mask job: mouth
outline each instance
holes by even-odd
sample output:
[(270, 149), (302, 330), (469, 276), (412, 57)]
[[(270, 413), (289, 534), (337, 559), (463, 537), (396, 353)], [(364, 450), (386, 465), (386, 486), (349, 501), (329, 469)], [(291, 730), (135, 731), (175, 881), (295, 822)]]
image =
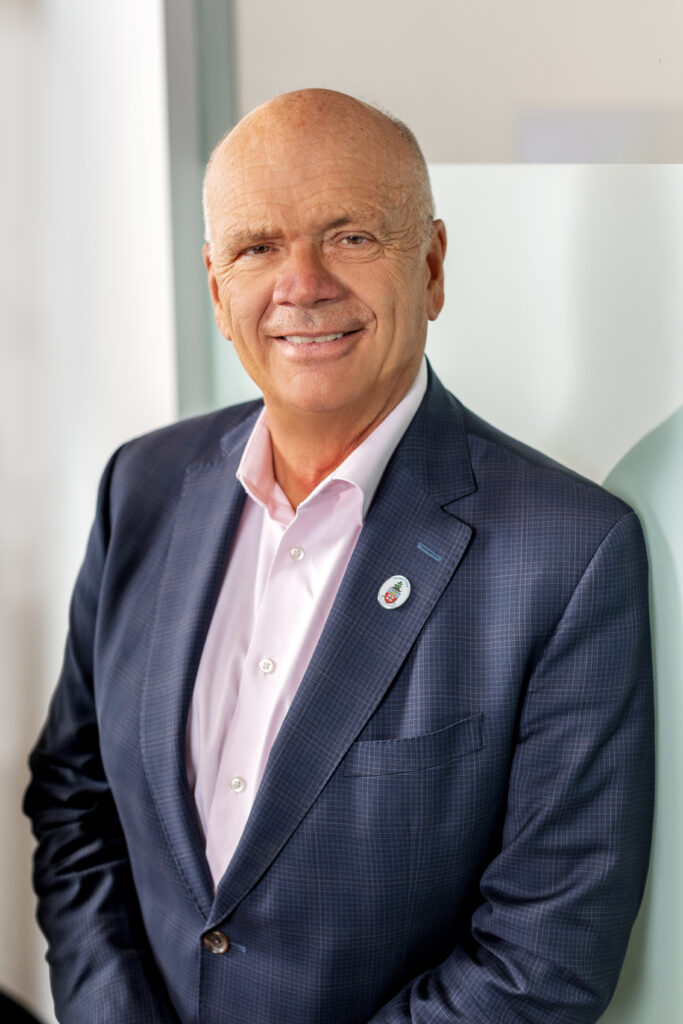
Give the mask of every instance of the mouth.
[(325, 334), (319, 334), (303, 335), (299, 334), (281, 335), (276, 339), (280, 341), (285, 341), (295, 345), (302, 345), (323, 344), (336, 341), (340, 339), (356, 333), (356, 330)]

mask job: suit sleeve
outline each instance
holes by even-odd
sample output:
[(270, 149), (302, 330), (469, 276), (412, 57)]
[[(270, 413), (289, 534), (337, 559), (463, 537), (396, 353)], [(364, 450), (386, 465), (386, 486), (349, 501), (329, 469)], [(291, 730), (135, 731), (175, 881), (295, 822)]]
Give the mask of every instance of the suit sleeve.
[(414, 980), (372, 1018), (371, 1024), (517, 1024), (590, 1024), (598, 1019), (612, 995), (643, 890), (649, 854), (653, 800), (653, 715), (646, 556), (640, 527), (634, 513), (628, 513), (615, 524), (593, 556), (530, 675), (520, 715), (500, 851), (480, 877), (482, 902), (473, 914), (469, 942), (457, 947), (445, 962)]
[(34, 860), (34, 883), (38, 899), (38, 921), (47, 938), (52, 987), (58, 1019), (69, 1024), (170, 1024), (178, 1021), (148, 945), (131, 874), (125, 840), (100, 757), (93, 688), (93, 648), (97, 621), (98, 597), (109, 537), (108, 496), (115, 455), (106, 469), (100, 488), (97, 516), (90, 535), (85, 560), (76, 583), (70, 611), (70, 626), (62, 672), (45, 728), (30, 759), (32, 778), (23, 807), (31, 819), (38, 842)]

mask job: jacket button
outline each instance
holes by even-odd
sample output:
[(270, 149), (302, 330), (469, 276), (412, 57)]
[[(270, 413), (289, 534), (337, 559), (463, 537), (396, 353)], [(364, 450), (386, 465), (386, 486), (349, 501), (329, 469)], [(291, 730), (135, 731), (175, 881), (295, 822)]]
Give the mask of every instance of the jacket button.
[(206, 933), (203, 938), (203, 944), (207, 950), (215, 954), (222, 954), (227, 952), (230, 948), (230, 941), (226, 934), (216, 928)]

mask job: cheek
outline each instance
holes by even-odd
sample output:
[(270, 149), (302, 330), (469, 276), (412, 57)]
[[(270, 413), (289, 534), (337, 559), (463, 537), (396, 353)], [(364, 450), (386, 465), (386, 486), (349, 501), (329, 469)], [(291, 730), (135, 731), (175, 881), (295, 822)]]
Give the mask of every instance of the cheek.
[(416, 267), (414, 274), (396, 271), (386, 275), (382, 288), (376, 290), (375, 312), (380, 322), (393, 333), (400, 335), (413, 332), (416, 322), (426, 321), (426, 298), (420, 286), (419, 271)]
[(237, 336), (247, 339), (254, 336), (257, 332), (260, 324), (270, 305), (270, 293), (267, 288), (256, 288), (253, 283), (246, 285), (235, 281), (225, 292), (222, 305), (227, 323), (233, 339)]
[(377, 264), (370, 263), (357, 268), (354, 274), (345, 274), (343, 282), (351, 296), (363, 307), (372, 313), (380, 325), (389, 323), (397, 317), (399, 311), (406, 308), (405, 292), (407, 287), (405, 277), (398, 269), (380, 260)]
[(427, 325), (427, 291), (421, 267), (416, 266), (413, 275), (408, 278), (404, 279), (400, 295), (400, 306), (403, 316), (410, 319), (412, 325), (416, 323)]

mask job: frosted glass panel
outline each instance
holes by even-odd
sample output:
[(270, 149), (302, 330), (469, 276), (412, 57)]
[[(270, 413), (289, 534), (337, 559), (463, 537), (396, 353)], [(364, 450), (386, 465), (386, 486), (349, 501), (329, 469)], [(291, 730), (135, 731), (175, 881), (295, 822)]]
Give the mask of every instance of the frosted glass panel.
[(447, 222), (450, 244), (447, 266), (446, 306), (438, 321), (430, 327), (428, 354), (443, 380), (467, 404), (502, 428), (596, 479), (603, 479), (616, 462), (642, 437), (683, 403), (683, 168), (667, 166), (478, 166), (434, 165), (431, 169), (438, 214)]

